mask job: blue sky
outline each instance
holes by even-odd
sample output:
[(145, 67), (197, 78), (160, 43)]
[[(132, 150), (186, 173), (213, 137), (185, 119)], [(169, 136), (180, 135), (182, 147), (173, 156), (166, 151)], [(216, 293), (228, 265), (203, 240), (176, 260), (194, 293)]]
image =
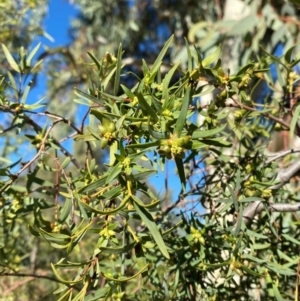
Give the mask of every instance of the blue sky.
[[(32, 44), (32, 48), (41, 42), (41, 47), (38, 53), (43, 52), (43, 45), (52, 48), (67, 45), (71, 42), (71, 39), (69, 33), (70, 24), (71, 20), (75, 17), (78, 11), (75, 5), (66, 0), (49, 0), (49, 9), (44, 21), (44, 29), (47, 34), (51, 37), (51, 39), (42, 36), (38, 37), (34, 40)], [(46, 79), (43, 75), (38, 77), (37, 85), (34, 90), (31, 91), (30, 100), (31, 103), (35, 102), (45, 95), (46, 87)]]
[(54, 42), (52, 43), (46, 39), (41, 41), (49, 46), (58, 46), (65, 45), (71, 42), (70, 35), (69, 37), (68, 31), (70, 26), (70, 22), (74, 16), (76, 16), (78, 11), (75, 5), (66, 0), (50, 0), (49, 10), (48, 14), (45, 19), (45, 30), (48, 34), (54, 38)]

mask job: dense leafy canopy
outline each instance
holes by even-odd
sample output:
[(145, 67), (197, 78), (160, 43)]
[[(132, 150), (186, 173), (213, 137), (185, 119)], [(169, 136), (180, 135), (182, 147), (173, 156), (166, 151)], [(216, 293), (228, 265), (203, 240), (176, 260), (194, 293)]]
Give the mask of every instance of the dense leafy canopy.
[[(297, 173), (300, 169), (295, 137), (300, 137), (298, 121), (300, 112), (297, 68), (300, 58), (295, 40), (298, 34), (297, 7), (281, 1), (268, 2), (248, 1), (240, 19), (226, 19), (226, 7), (230, 1), (221, 4), (217, 1), (188, 1), (179, 7), (178, 1), (77, 1), (81, 12), (73, 25), (73, 43), (67, 47), (40, 52), (40, 45), (29, 48), (30, 37), (36, 34), (36, 28), (28, 30), (28, 40), (22, 42), (17, 55), (12, 42), (2, 43), (3, 69), (0, 94), (1, 128), (0, 237), (0, 287), (6, 300), (119, 300), (299, 300), (299, 189)], [(29, 99), (36, 80), (45, 69), (49, 77), (47, 97), (35, 102)], [(153, 179), (165, 171), (165, 190), (162, 194), (155, 186)], [(29, 14), (36, 12), (36, 2), (28, 1), (26, 8)], [(169, 191), (175, 181), (180, 184), (179, 195), (174, 195)], [(155, 45), (151, 54), (146, 51), (152, 38)], [(125, 31), (132, 31), (137, 34), (131, 39)], [(175, 175), (167, 171), (174, 165)], [(146, 11), (142, 18), (136, 17), (142, 11)], [(282, 55), (276, 54), (275, 49), (281, 49)], [(17, 24), (21, 31), (25, 24)], [(268, 92), (262, 98), (263, 88)], [(150, 15), (155, 22), (149, 23)]]

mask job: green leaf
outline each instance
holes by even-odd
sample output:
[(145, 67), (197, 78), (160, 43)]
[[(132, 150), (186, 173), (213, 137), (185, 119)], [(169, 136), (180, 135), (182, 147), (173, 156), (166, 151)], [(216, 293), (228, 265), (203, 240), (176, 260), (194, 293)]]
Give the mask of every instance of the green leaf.
[(203, 67), (207, 67), (210, 66), (210, 65), (218, 60), (221, 54), (221, 45), (219, 45), (215, 50), (214, 52), (204, 59), (203, 58), (202, 65)]
[(156, 139), (168, 139), (170, 135), (169, 134), (168, 132), (158, 132), (154, 130), (153, 129), (151, 125), (149, 123), (149, 129), (148, 127), (150, 135)]
[[(255, 237), (259, 239), (265, 239), (265, 240), (269, 238), (265, 235), (260, 233), (258, 233), (249, 229), (246, 229), (246, 234), (250, 237)], [(252, 198), (255, 200), (256, 200), (256, 198)]]
[(22, 96), (21, 103), (25, 104), (24, 103), (26, 102), (28, 95), (29, 92), (31, 88), (32, 82), (33, 84), (32, 80), (31, 80), (26, 87)]
[(7, 48), (4, 44), (2, 44), (2, 48), (4, 52), (6, 58), (12, 69), (13, 69), (17, 72), (19, 73), (21, 72), (20, 68), (11, 54)]
[(101, 288), (90, 294), (84, 298), (84, 301), (98, 301), (103, 298), (107, 295), (110, 289), (110, 287), (105, 287)]
[[(195, 97), (199, 97), (204, 96), (210, 93), (216, 89), (216, 87), (212, 85), (208, 84), (204, 84), (206, 85), (201, 86), (199, 89), (201, 89), (201, 92), (198, 93), (193, 96)], [(198, 88), (197, 91), (198, 92)]]
[(175, 161), (176, 163), (177, 169), (181, 183), (182, 188), (185, 193), (186, 182), (185, 173), (183, 162), (181, 158), (175, 157)]
[(244, 75), (248, 69), (252, 68), (251, 69), (255, 66), (254, 65), (253, 63), (248, 63), (248, 64), (244, 66), (239, 70), (235, 76), (237, 77), (240, 76)]
[(154, 72), (153, 71), (158, 69), (159, 66), (162, 62), (163, 58), (165, 55), (170, 46), (170, 44), (171, 44), (174, 37), (174, 35), (172, 35), (167, 41), (164, 46), (160, 53), (156, 59), (154, 63), (151, 68), (150, 72)]
[(102, 83), (103, 91), (105, 91), (107, 87), (108, 87), (112, 80), (114, 74), (117, 68), (116, 66), (115, 68), (113, 68), (110, 72), (104, 79)]
[[(245, 203), (257, 201), (265, 202), (266, 201), (262, 198), (256, 197), (247, 197), (249, 198), (245, 198), (238, 201), (241, 203)], [(250, 235), (254, 235), (255, 232), (254, 232)], [(270, 186), (269, 184), (268, 186)], [(259, 235), (261, 235), (260, 233)]]
[(276, 62), (282, 66), (288, 71), (289, 69), (283, 62), (282, 63), (280, 59), (274, 56), (269, 53), (261, 46), (262, 47), (260, 47), (263, 52), (269, 57), (272, 58), (273, 61)]
[(300, 241), (299, 240), (294, 238), (291, 236), (287, 234), (281, 234), (281, 236), (283, 236), (286, 240), (291, 242), (296, 245), (300, 245)]
[(297, 106), (293, 114), (293, 115), (290, 125), (290, 137), (293, 138), (295, 129), (296, 128), (296, 124), (299, 118), (300, 112), (300, 105), (297, 105)]
[(260, 250), (269, 249), (271, 245), (270, 243), (266, 243), (264, 244), (260, 243), (256, 243), (250, 246), (253, 248), (251, 249), (256, 250)]
[(130, 277), (123, 277), (117, 278), (113, 278), (110, 276), (106, 274), (103, 274), (104, 277), (111, 281), (118, 282), (127, 282), (135, 278), (139, 275), (143, 273), (147, 268), (149, 265), (150, 264), (146, 264), (143, 268), (134, 275)]
[(255, 257), (249, 254), (245, 253), (244, 255), (243, 253), (243, 258), (245, 259), (249, 259), (249, 260), (259, 264), (263, 264), (267, 261), (265, 259), (261, 259), (257, 257)]
[(208, 145), (200, 141), (196, 140), (192, 140), (191, 143), (191, 149), (194, 150), (198, 151), (202, 148), (208, 147), (206, 146)]
[(122, 190), (122, 189), (121, 185), (117, 185), (119, 186), (114, 187), (108, 191), (104, 193), (105, 194), (99, 196), (99, 198), (107, 199), (111, 199), (121, 194)]
[(221, 137), (219, 138), (213, 138), (207, 139), (203, 139), (200, 141), (206, 144), (206, 145), (213, 146), (224, 147), (228, 147), (232, 146), (232, 144), (231, 142), (226, 140), (226, 137), (225, 139)]
[(235, 207), (235, 211), (238, 212), (239, 210), (239, 206), (237, 198), (235, 193), (232, 187), (230, 186), (232, 185), (229, 185), (227, 186), (230, 192), (233, 203)]
[(294, 49), (296, 45), (293, 45), (293, 46), (289, 48), (286, 52), (284, 56), (284, 58), (287, 64), (290, 64), (292, 62), (291, 57)]
[(41, 235), (45, 238), (45, 240), (53, 242), (61, 243), (62, 244), (64, 242), (68, 242), (70, 241), (70, 237), (69, 235), (53, 232), (48, 232), (40, 228), (39, 230)]
[(120, 161), (119, 163), (118, 163), (111, 169), (107, 178), (105, 184), (107, 184), (113, 181), (122, 171), (122, 166)]
[(92, 53), (88, 52), (87, 53), (93, 61), (97, 67), (100, 72), (101, 69), (101, 63)]
[(143, 109), (146, 114), (147, 117), (148, 115), (149, 114), (152, 118), (152, 119), (156, 124), (158, 121), (158, 117), (156, 113), (147, 102), (143, 96), (142, 93), (137, 93), (137, 97), (140, 105), (142, 109)]
[(147, 170), (147, 171), (136, 173), (138, 174), (133, 174), (134, 179), (137, 181), (143, 181), (145, 180), (154, 174), (155, 174), (158, 172), (154, 170)]
[(296, 275), (296, 271), (283, 266), (276, 263), (271, 262), (267, 262), (266, 264), (267, 268), (268, 268), (276, 273), (277, 273), (281, 275), (291, 276), (295, 276)]
[(234, 235), (237, 237), (239, 235), (242, 224), (243, 218), (243, 209), (241, 206), (239, 209), (238, 215), (238, 219), (235, 226), (234, 231)]
[(61, 283), (68, 284), (74, 284), (78, 283), (82, 281), (82, 278), (76, 279), (78, 280), (69, 281), (65, 280), (61, 277), (53, 264), (51, 262), (51, 266), (53, 271), (55, 275)]
[(71, 300), (73, 292), (74, 291), (68, 290), (58, 299), (56, 300), (59, 301), (67, 301)]
[(143, 221), (149, 230), (153, 237), (159, 249), (166, 258), (169, 259), (170, 257), (163, 239), (161, 234), (158, 229), (155, 223), (151, 214), (144, 208), (134, 201), (133, 204), (134, 206), (136, 211)]
[(274, 295), (277, 301), (288, 301), (282, 297), (279, 291), (277, 285), (276, 287), (276, 283), (273, 282), (272, 284)]
[(37, 67), (41, 64), (43, 64), (41, 63), (45, 60), (41, 59), (43, 60), (40, 60), (34, 64), (35, 65), (31, 68), (30, 72), (33, 73)]
[(114, 87), (114, 95), (116, 95), (117, 97), (118, 93), (120, 84), (121, 64), (122, 60), (122, 45), (120, 44), (118, 49), (117, 60), (116, 72), (115, 76)]
[(191, 72), (193, 67), (193, 63), (192, 58), (190, 47), (188, 43), (188, 41), (185, 37), (185, 43), (187, 51), (187, 57), (188, 67), (188, 71)]
[(135, 95), (134, 93), (125, 86), (121, 84), (121, 86), (123, 90), (128, 97), (132, 99), (134, 99)]
[(179, 117), (178, 118), (175, 125), (174, 133), (176, 137), (180, 137), (182, 131), (186, 121), (186, 118), (188, 110), (190, 104), (191, 96), (191, 87), (188, 87), (186, 90), (184, 98), (182, 104)]
[(26, 65), (28, 68), (31, 64), (31, 61), (32, 59), (36, 54), (40, 47), (41, 43), (37, 43), (39, 44), (35, 47), (34, 48), (27, 56), (26, 61)]
[(7, 74), (9, 79), (10, 85), (13, 89), (16, 94), (18, 95), (18, 92), (16, 83), (14, 78), (12, 74), (10, 73), (12, 72), (7, 71)]
[(38, 109), (47, 105), (46, 103), (41, 104), (41, 102), (45, 100), (46, 97), (43, 97), (35, 103), (31, 105), (26, 104), (24, 105), (24, 109), (29, 110), (34, 110)]
[(114, 247), (116, 248), (108, 247), (100, 247), (99, 249), (104, 252), (106, 252), (110, 254), (122, 254), (127, 252), (133, 249), (136, 244), (136, 242), (133, 242), (129, 244), (121, 247)]
[(195, 130), (192, 134), (192, 139), (206, 138), (209, 137), (213, 136), (221, 132), (226, 128), (227, 124), (225, 124), (220, 127), (215, 128), (210, 130)]
[(85, 211), (89, 212), (93, 212), (97, 214), (103, 215), (107, 215), (114, 214), (122, 209), (126, 204), (128, 202), (129, 196), (126, 196), (122, 201), (118, 207), (112, 210), (100, 210), (96, 209), (85, 203), (81, 201), (78, 201), (78, 205), (80, 205)]
[(151, 209), (154, 208), (160, 204), (160, 200), (155, 201), (152, 203), (148, 204), (144, 204), (140, 199), (133, 195), (131, 197), (139, 206), (147, 209)]
[(59, 294), (67, 290), (68, 288), (68, 286), (64, 285), (59, 285), (58, 289), (53, 292), (53, 294)]
[(80, 96), (89, 101), (91, 101), (87, 103), (90, 105), (94, 103), (100, 104), (101, 105), (105, 105), (105, 102), (101, 99), (99, 99), (78, 89), (79, 88), (75, 88), (74, 87), (75, 91), (74, 93), (79, 96)]
[(164, 79), (163, 82), (162, 97), (166, 100), (169, 96), (169, 90), (168, 88), (171, 81), (176, 70), (180, 64), (181, 63), (180, 61), (176, 63), (167, 74)]
[[(155, 141), (153, 142), (142, 143), (136, 144), (130, 144), (125, 147), (127, 148), (140, 149), (144, 149), (153, 147), (161, 145), (159, 141)], [(165, 136), (166, 135), (162, 136), (165, 137)]]
[(67, 218), (68, 217), (70, 212), (71, 212), (72, 204), (72, 200), (69, 198), (68, 197), (65, 201), (65, 202), (61, 210), (60, 211), (59, 217), (58, 219), (59, 223), (64, 223)]

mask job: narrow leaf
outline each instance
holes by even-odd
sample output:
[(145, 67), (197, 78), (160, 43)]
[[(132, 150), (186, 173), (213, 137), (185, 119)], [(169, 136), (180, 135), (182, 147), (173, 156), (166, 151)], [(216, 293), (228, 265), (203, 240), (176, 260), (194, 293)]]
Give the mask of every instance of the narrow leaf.
[(126, 278), (127, 277), (113, 278), (111, 276), (104, 274), (103, 274), (105, 278), (109, 279), (110, 281), (119, 282), (128, 282), (128, 281), (133, 279), (144, 272), (147, 268), (149, 264), (146, 264), (141, 270), (134, 275), (130, 277)]
[(122, 171), (122, 169), (121, 162), (120, 162), (116, 164), (111, 170), (106, 180), (105, 184), (107, 184), (113, 181)]
[(209, 56), (204, 59), (203, 58), (202, 65), (203, 67), (207, 67), (211, 65), (213, 63), (218, 60), (221, 54), (221, 45), (219, 45), (214, 52), (209, 55)]
[(148, 116), (148, 113), (156, 124), (158, 121), (158, 117), (156, 113), (147, 102), (141, 93), (137, 93), (138, 100), (141, 107)]
[(169, 95), (169, 91), (168, 88), (171, 81), (176, 70), (180, 64), (181, 63), (180, 61), (176, 63), (167, 74), (164, 79), (163, 82), (162, 96), (165, 100), (165, 102)]
[(181, 183), (182, 188), (185, 193), (185, 187), (186, 183), (185, 172), (183, 162), (181, 158), (175, 157), (175, 161), (176, 163), (177, 169)]
[(125, 245), (121, 247), (114, 247), (116, 248), (108, 247), (100, 247), (100, 250), (104, 252), (106, 252), (110, 254), (120, 254), (125, 253), (133, 249), (136, 244), (136, 242), (132, 242), (131, 244)]
[(106, 104), (105, 103), (104, 101), (97, 98), (80, 90), (77, 88), (75, 88), (75, 94), (82, 97), (87, 100), (93, 102), (88, 104), (96, 103), (102, 105)]
[(101, 71), (101, 64), (92, 53), (88, 52), (87, 53), (96, 65), (99, 71), (100, 69)]
[(163, 239), (155, 223), (151, 214), (144, 208), (138, 204), (134, 201), (133, 204), (137, 213), (138, 213), (141, 218), (149, 230), (153, 237), (159, 249), (166, 258), (169, 259), (170, 257)]
[(158, 132), (152, 129), (152, 127), (149, 123), (149, 131), (150, 135), (156, 139), (168, 139), (170, 135), (169, 134), (168, 132)]
[(103, 287), (90, 294), (84, 298), (84, 301), (96, 301), (100, 300), (105, 297), (108, 293), (110, 289), (110, 287)]
[(4, 44), (2, 44), (2, 48), (4, 52), (6, 58), (12, 69), (14, 69), (16, 72), (20, 73), (20, 68), (11, 54), (7, 48)]
[(134, 99), (135, 95), (132, 91), (125, 86), (121, 84), (121, 86), (123, 90), (128, 97), (132, 99)]
[(174, 134), (178, 137), (180, 137), (182, 131), (186, 121), (186, 118), (190, 102), (191, 94), (191, 89), (192, 88), (188, 87), (185, 93), (185, 95), (182, 104), (180, 114), (177, 120), (175, 125)]
[(95, 190), (96, 189), (102, 187), (105, 183), (107, 178), (107, 174), (106, 176), (104, 176), (94, 182), (91, 183), (81, 188), (80, 188), (78, 192), (80, 193), (84, 193)]
[(150, 142), (135, 144), (130, 144), (125, 147), (127, 148), (143, 149), (144, 149), (152, 147), (159, 146), (159, 141), (153, 141), (155, 142)]
[(74, 284), (78, 283), (82, 281), (82, 278), (80, 278), (74, 281), (69, 281), (65, 280), (61, 277), (53, 264), (51, 262), (51, 266), (53, 271), (55, 275), (61, 283), (68, 284)]
[(117, 60), (116, 72), (115, 76), (114, 87), (114, 95), (117, 95), (119, 90), (120, 82), (121, 67), (122, 57), (122, 45), (120, 44), (118, 49)]
[(225, 129), (227, 125), (225, 123), (223, 126), (219, 127), (209, 130), (195, 130), (192, 134), (192, 139), (206, 138), (209, 137), (216, 135), (216, 134), (221, 132)]
[(15, 80), (12, 74), (10, 73), (12, 72), (7, 71), (8, 79), (9, 77), (9, 83), (10, 85), (14, 90), (16, 94), (18, 90), (17, 87)]
[(191, 72), (192, 70), (193, 64), (191, 52), (187, 39), (185, 37), (185, 42), (187, 51), (187, 55), (188, 67), (188, 71)]
[(38, 43), (38, 44), (28, 55), (26, 61), (26, 65), (28, 68), (31, 64), (31, 61), (32, 59), (35, 55), (39, 49), (41, 44), (42, 43)]
[(67, 218), (70, 212), (71, 212), (72, 204), (72, 200), (69, 198), (67, 198), (63, 206), (61, 211), (60, 212), (59, 217), (58, 219), (59, 223), (63, 223)]
[(118, 207), (114, 209), (110, 210), (100, 210), (96, 209), (85, 203), (81, 201), (78, 201), (78, 205), (82, 207), (82, 208), (88, 212), (93, 212), (100, 215), (107, 215), (114, 214), (119, 211), (125, 206), (128, 201), (129, 197), (127, 195), (122, 201)]
[(34, 81), (30, 81), (26, 87), (22, 96), (21, 103), (25, 104), (24, 103), (26, 102), (29, 92), (31, 88), (31, 86), (33, 82)]
[(295, 47), (298, 43), (295, 45), (294, 45), (287, 50), (284, 56), (284, 58), (287, 64), (290, 64), (292, 61), (291, 57)]
[(151, 73), (154, 69), (155, 71), (161, 63), (163, 59), (163, 58), (171, 44), (174, 37), (174, 35), (172, 35), (165, 44), (163, 48), (158, 56), (155, 61), (150, 71)]

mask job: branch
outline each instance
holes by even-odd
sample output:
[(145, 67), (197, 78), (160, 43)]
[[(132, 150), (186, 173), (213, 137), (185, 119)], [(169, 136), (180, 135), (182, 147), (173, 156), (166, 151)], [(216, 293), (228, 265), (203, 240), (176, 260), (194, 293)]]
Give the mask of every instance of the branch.
[(300, 160), (298, 160), (292, 164), (288, 167), (279, 171), (277, 178), (277, 179), (281, 182), (277, 184), (270, 187), (270, 189), (278, 189), (285, 185), (285, 184), (289, 182), (289, 181), (300, 169)]
[[(172, 210), (178, 206), (181, 202), (183, 202), (186, 197), (193, 194), (195, 191), (199, 192), (199, 188), (197, 184), (192, 186), (191, 187), (190, 191), (183, 193), (183, 189), (181, 189), (181, 190), (176, 201), (170, 205), (162, 209), (162, 212), (165, 216), (166, 215)], [(202, 168), (199, 168), (199, 164), (207, 157), (203, 156), (201, 159), (196, 162), (195, 161), (193, 165), (191, 168), (190, 172), (186, 177), (186, 184), (190, 179), (193, 175), (194, 175), (196, 170), (201, 170), (199, 171), (203, 172)], [(204, 179), (202, 178), (201, 178), (198, 183), (202, 181)]]
[[(53, 143), (60, 148), (61, 152), (67, 157), (70, 157), (71, 161), (78, 170), (82, 169), (79, 163), (74, 156), (70, 153), (62, 146), (60, 142), (55, 139), (53, 139)], [(24, 120), (26, 124), (31, 125), (36, 133), (38, 133), (42, 132), (42, 128), (38, 124), (25, 114), (22, 117)], [(1, 105), (0, 107), (3, 111), (7, 111), (16, 116), (18, 115), (18, 112), (8, 106), (5, 106)], [(67, 123), (68, 123), (68, 120), (62, 117), (56, 121), (61, 121)], [(52, 117), (56, 115), (51, 114), (51, 118)], [(78, 131), (78, 130), (75, 126), (76, 131)], [(44, 115), (46, 115), (45, 112)], [(73, 126), (72, 126), (73, 128), (75, 127)], [(58, 122), (54, 123), (55, 124)]]
[(247, 225), (251, 222), (256, 215), (261, 213), (263, 210), (268, 209), (269, 211), (284, 212), (293, 212), (300, 211), (300, 203), (288, 204), (290, 203), (271, 203), (266, 206), (264, 202), (263, 202), (259, 200), (253, 202), (246, 207), (243, 212), (243, 222)]
[(290, 154), (300, 152), (300, 148), (294, 148), (296, 149), (292, 149), (280, 152), (270, 155), (271, 158), (265, 162), (267, 163), (265, 164), (268, 164), (274, 161), (276, 161), (276, 160), (286, 156)]
[[(23, 273), (14, 273), (4, 272), (0, 272), (0, 277), (4, 276), (17, 277), (25, 277), (32, 278), (45, 279), (61, 284), (61, 281), (55, 278), (42, 274)], [(68, 285), (67, 283), (66, 285)]]
[[(226, 103), (224, 104), (228, 107), (233, 107), (247, 110), (247, 111), (260, 113), (261, 115), (274, 121), (282, 125), (285, 129), (286, 130), (290, 130), (290, 125), (284, 121), (284, 120), (273, 115), (269, 113), (265, 113), (260, 111), (254, 107), (251, 107), (238, 102), (236, 100), (232, 99), (235, 102), (233, 103)], [(300, 137), (300, 133), (297, 127), (295, 127), (294, 133), (299, 137)]]

